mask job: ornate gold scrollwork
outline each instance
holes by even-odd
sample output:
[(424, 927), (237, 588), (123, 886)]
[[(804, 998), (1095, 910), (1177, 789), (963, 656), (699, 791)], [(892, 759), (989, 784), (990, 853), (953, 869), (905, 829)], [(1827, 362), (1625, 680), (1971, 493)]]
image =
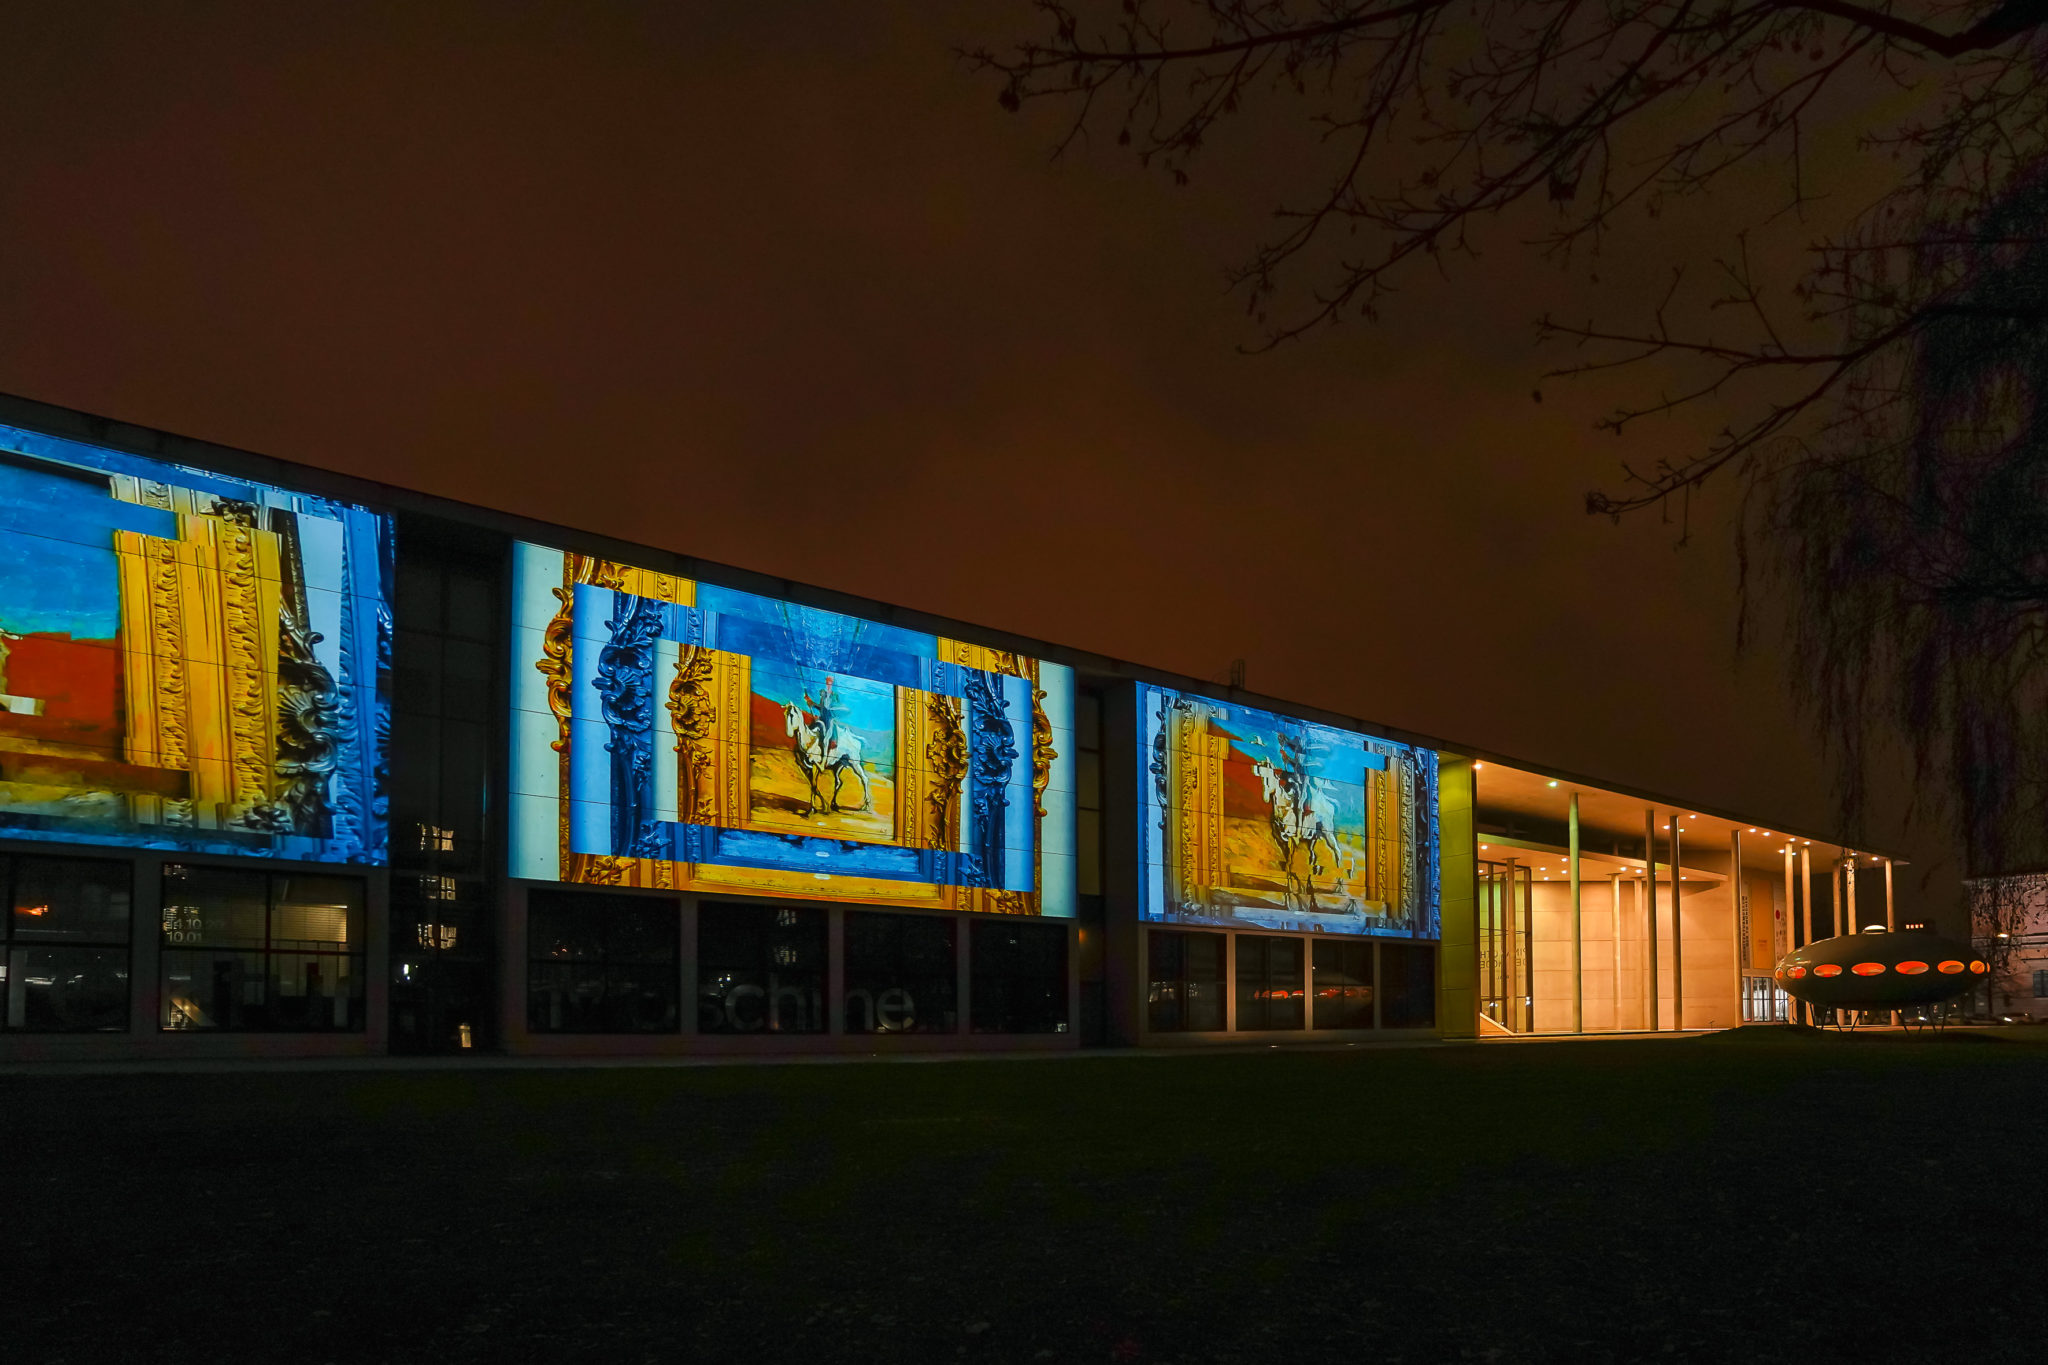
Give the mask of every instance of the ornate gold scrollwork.
[(675, 751), (682, 762), (680, 784), (689, 797), (690, 820), (700, 824), (715, 824), (716, 802), (714, 782), (706, 780), (714, 775), (713, 736), (717, 716), (711, 690), (715, 669), (710, 651), (698, 645), (685, 645), (679, 653), (675, 675), (668, 690), (667, 704), (677, 737)]
[(954, 812), (968, 764), (968, 747), (961, 716), (959, 699), (934, 694), (929, 697), (930, 736), (924, 757), (933, 783), (927, 799), (931, 817), (930, 845), (939, 848), (953, 848), (956, 842), (954, 832)]
[(542, 642), (542, 658), (533, 665), (546, 676), (548, 706), (558, 723), (558, 737), (550, 746), (559, 753), (566, 753), (570, 729), (573, 632), (573, 592), (569, 588), (558, 587), (549, 589), (561, 605), (544, 630)]
[(1048, 694), (1044, 689), (1034, 688), (1032, 706), (1033, 737), (1032, 744), (1033, 776), (1033, 802), (1036, 815), (1042, 819), (1048, 814), (1043, 803), (1043, 795), (1049, 784), (1052, 763), (1059, 756), (1053, 744), (1054, 729), (1042, 703)]

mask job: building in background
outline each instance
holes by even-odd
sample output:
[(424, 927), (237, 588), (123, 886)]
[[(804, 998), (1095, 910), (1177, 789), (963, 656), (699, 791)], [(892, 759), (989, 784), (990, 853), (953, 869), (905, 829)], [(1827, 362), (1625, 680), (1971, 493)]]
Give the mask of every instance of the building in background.
[(6, 880), (0, 1058), (308, 1056), (417, 1052), (611, 1055), (1311, 1041), (1712, 1028), (1785, 1015), (1768, 969), (1790, 944), (1894, 919), (1889, 862), (1809, 838), (1228, 687), (20, 400), (0, 400), (0, 874)]

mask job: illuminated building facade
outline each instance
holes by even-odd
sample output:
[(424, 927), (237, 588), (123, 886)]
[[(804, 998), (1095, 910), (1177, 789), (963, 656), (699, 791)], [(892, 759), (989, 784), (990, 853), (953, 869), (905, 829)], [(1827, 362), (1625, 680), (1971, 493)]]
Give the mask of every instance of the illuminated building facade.
[(8, 900), (0, 948), (0, 1060), (474, 1053), (632, 1055), (1211, 1044), (1714, 1027), (1784, 1012), (1768, 973), (1778, 954), (1870, 903), (1883, 860), (1831, 850), (1832, 908), (1815, 911), (1812, 842), (1236, 689), (19, 400), (0, 400), (0, 873)]

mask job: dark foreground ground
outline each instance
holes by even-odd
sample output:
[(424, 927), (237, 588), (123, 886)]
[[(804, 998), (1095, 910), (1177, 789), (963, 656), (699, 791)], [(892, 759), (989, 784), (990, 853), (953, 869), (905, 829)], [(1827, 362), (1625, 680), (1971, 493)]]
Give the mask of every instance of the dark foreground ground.
[(2048, 1347), (2048, 1277), (2037, 1255), (2048, 1213), (2048, 1047), (1978, 1034), (1929, 1043), (1788, 1036), (1780, 1030), (1694, 1040), (833, 1066), (0, 1077), (0, 1360), (41, 1361), (1145, 1361), (2039, 1361)]

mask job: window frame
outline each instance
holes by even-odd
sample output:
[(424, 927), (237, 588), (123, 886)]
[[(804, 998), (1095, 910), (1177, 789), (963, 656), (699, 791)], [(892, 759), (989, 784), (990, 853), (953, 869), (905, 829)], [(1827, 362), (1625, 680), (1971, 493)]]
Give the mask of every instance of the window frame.
[[(218, 1034), (345, 1035), (367, 1033), (369, 1008), (369, 944), (373, 897), (370, 877), (338, 865), (310, 864), (304, 868), (215, 863), (184, 858), (167, 858), (156, 868), (158, 888), (156, 937), (157, 1033), (195, 1036)], [(174, 897), (165, 889), (173, 879), (173, 869), (188, 869), (212, 875), (259, 878), (263, 887), (263, 942), (260, 947), (170, 942), (164, 914)], [(229, 953), (257, 959), (261, 965), (263, 1024), (215, 1024), (176, 1026), (171, 1023), (172, 998), (168, 985), (170, 967), (183, 955), (192, 958)], [(320, 948), (277, 947), (278, 882), (307, 877), (354, 883), (360, 896), (352, 912), (352, 936), (339, 951)], [(335, 959), (349, 963), (350, 1022), (345, 1026), (278, 1023), (274, 1017), (281, 994), (276, 989), (278, 960), (291, 958)], [(309, 940), (283, 940), (294, 944)]]
[[(136, 930), (135, 915), (139, 900), (137, 866), (133, 858), (110, 857), (100, 853), (54, 853), (41, 850), (29, 852), (0, 848), (0, 896), (4, 896), (4, 918), (0, 918), (0, 1036), (51, 1035), (127, 1035), (133, 1031), (135, 1015)], [(13, 1002), (18, 974), (15, 964), (16, 951), (67, 949), (121, 953), (122, 1000), (119, 1026), (100, 1027), (46, 1028), (12, 1024)], [(60, 940), (17, 937), (15, 919), (21, 867), (24, 863), (88, 863), (121, 870), (117, 879), (125, 881), (127, 906), (125, 931), (121, 939)]]

